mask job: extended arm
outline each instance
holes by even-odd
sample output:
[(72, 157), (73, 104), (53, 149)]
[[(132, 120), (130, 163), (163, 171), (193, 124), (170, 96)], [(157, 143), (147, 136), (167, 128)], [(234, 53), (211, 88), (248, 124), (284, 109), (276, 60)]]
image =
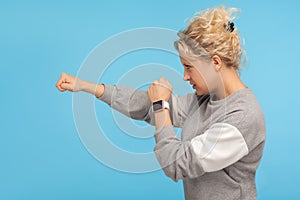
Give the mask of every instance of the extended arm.
[(75, 92), (81, 91), (89, 93), (93, 95), (97, 98), (103, 101), (116, 110), (131, 118), (139, 120), (143, 120), (154, 125), (154, 123), (150, 116), (149, 112), (151, 105), (146, 92), (139, 90), (135, 90), (131, 88), (115, 85), (114, 86), (102, 84), (97, 84), (82, 80), (74, 76), (62, 72), (60, 79), (57, 81), (56, 86), (60, 92), (68, 91)]
[[(67, 91), (75, 92), (82, 91), (95, 95), (95, 97), (103, 101), (116, 110), (122, 113), (131, 118), (138, 120), (142, 120), (147, 122), (155, 126), (155, 119), (152, 112), (151, 107), (151, 103), (148, 98), (147, 92), (117, 85), (97, 84), (82, 80), (74, 76), (64, 73), (62, 73), (60, 78), (57, 82), (56, 86), (60, 92)], [(196, 101), (196, 94), (188, 94), (184, 96), (180, 96), (172, 93), (169, 99), (170, 107), (170, 119), (175, 127), (182, 127), (183, 124), (190, 108), (189, 107), (193, 101)]]

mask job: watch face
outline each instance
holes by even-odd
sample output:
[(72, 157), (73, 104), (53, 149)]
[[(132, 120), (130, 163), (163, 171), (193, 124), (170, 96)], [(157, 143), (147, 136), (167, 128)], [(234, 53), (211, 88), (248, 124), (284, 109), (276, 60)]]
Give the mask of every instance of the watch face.
[(162, 103), (163, 105), (163, 101), (162, 100), (158, 100), (160, 101), (153, 102), (153, 111), (161, 110), (163, 107)]

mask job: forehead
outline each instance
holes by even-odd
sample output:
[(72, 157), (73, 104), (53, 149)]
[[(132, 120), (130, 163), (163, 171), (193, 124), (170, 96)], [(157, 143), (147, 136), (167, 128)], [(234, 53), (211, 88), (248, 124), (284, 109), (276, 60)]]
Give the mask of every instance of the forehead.
[(180, 55), (180, 59), (182, 64), (184, 65), (188, 65), (196, 67), (200, 67), (205, 65), (209, 63), (207, 62), (206, 62), (203, 60), (199, 58), (198, 59), (190, 58), (189, 58), (185, 56)]
[(192, 64), (191, 60), (181, 55), (180, 54), (180, 59), (182, 64), (192, 65)]

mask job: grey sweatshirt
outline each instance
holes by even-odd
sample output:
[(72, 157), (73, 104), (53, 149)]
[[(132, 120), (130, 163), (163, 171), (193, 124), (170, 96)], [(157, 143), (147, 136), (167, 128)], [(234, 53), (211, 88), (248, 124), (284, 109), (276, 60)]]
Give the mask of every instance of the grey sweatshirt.
[[(235, 200), (233, 199), (245, 200), (256, 199), (255, 173), (261, 159), (265, 142), (265, 138), (266, 132), (263, 112), (252, 91), (249, 87), (238, 91), (221, 100), (217, 100), (215, 95), (209, 94), (200, 96), (195, 93), (188, 94), (184, 96), (172, 95), (169, 101), (170, 107), (170, 114), (173, 126), (169, 126), (166, 126), (155, 132), (156, 145), (154, 151), (159, 162), (165, 174), (176, 182), (182, 178), (183, 182), (185, 195), (185, 200)], [(151, 103), (148, 99), (147, 92), (117, 85), (105, 85), (105, 91), (102, 97), (98, 98), (113, 108), (131, 118), (139, 120), (143, 120), (155, 126), (155, 121), (151, 107)], [(173, 127), (177, 127), (182, 128), (181, 133), (181, 139), (176, 136)]]

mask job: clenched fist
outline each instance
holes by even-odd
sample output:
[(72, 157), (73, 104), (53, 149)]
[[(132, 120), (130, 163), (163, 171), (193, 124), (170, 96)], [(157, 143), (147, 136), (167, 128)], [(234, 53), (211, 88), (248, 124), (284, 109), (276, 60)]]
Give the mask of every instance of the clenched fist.
[(77, 92), (81, 90), (80, 86), (81, 82), (81, 80), (76, 77), (69, 74), (63, 73), (62, 73), (58, 81), (57, 80), (56, 86), (58, 89), (58, 90), (62, 92), (67, 90), (73, 92)]
[(67, 90), (67, 91), (74, 92), (83, 91), (94, 95), (98, 98), (102, 96), (104, 92), (105, 88), (104, 84), (99, 84), (93, 83), (83, 80), (80, 79), (76, 77), (66, 73), (62, 73), (59, 79), (56, 84), (56, 88), (57, 87), (59, 91), (63, 92)]
[(168, 101), (172, 93), (172, 89), (173, 89), (171, 84), (163, 77), (158, 80), (155, 80), (152, 85), (150, 85), (147, 91), (148, 92), (148, 96), (150, 101), (153, 102), (160, 100)]

